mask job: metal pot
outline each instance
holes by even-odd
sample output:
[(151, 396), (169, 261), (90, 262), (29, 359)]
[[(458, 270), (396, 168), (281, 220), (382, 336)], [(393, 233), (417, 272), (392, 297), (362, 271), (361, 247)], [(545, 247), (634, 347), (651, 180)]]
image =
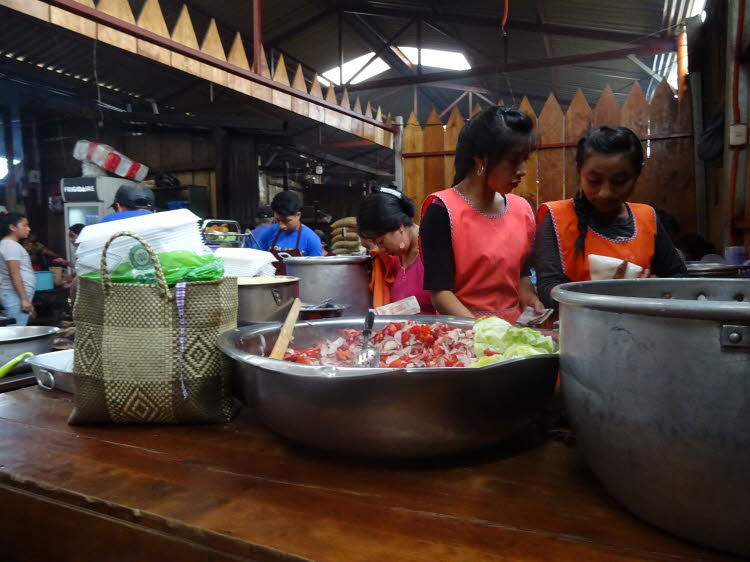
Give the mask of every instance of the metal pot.
[[(245, 390), (245, 399), (253, 403), (261, 420), (272, 429), (291, 439), (314, 447), (351, 454), (398, 457), (425, 457), (479, 449), (501, 441), (526, 424), (547, 402), (554, 390), (558, 364), (558, 355), (541, 355), (513, 360), (480, 368), (412, 368), (406, 369), (317, 367), (266, 358), (279, 332), (279, 324), (241, 328), (221, 334), (218, 341), (219, 348), (238, 362), (238, 373)], [(294, 347), (305, 348), (338, 337), (343, 329), (362, 329), (364, 318), (354, 317), (298, 323), (294, 330)], [(401, 316), (375, 319), (375, 329), (381, 329), (390, 322), (413, 320), (430, 324), (438, 321), (469, 329), (473, 321), (445, 316)]]
[(284, 257), (287, 274), (297, 276), (300, 280), (300, 298), (307, 303), (316, 303), (330, 298), (337, 303), (349, 306), (348, 313), (355, 315), (364, 314), (372, 307), (372, 299), (369, 287), (370, 275), (368, 266), (371, 260), (370, 256), (331, 256), (327, 257)]
[(50, 351), (49, 338), (54, 334), (60, 330), (56, 327), (40, 326), (23, 326), (19, 327), (8, 326), (4, 327), (0, 327), (0, 366), (24, 353), (30, 352), (36, 355), (48, 352)]
[(238, 291), (239, 295), (238, 312), (238, 324), (243, 325), (254, 323), (283, 321), (291, 307), (294, 300), (299, 294), (299, 279), (295, 277), (276, 276), (278, 277), (259, 277), (255, 278), (245, 277), (238, 278)]
[(300, 321), (306, 321), (330, 318), (338, 318), (343, 316), (345, 310), (347, 310), (347, 306), (343, 305), (329, 303), (322, 306), (308, 305), (303, 305), (300, 311), (299, 317)]
[(741, 269), (741, 266), (716, 263), (688, 263), (686, 265), (689, 277), (711, 278), (729, 278), (738, 277)]
[(746, 556), (750, 555), (750, 324), (750, 279), (644, 279), (574, 283), (557, 286), (552, 295), (560, 304), (561, 381), (564, 398), (584, 456), (609, 491), (638, 516), (666, 530), (693, 541)]
[(46, 389), (51, 390), (57, 389), (70, 393), (75, 393), (75, 388), (73, 372), (74, 360), (74, 349), (40, 354), (28, 360), (31, 366), (39, 386)]

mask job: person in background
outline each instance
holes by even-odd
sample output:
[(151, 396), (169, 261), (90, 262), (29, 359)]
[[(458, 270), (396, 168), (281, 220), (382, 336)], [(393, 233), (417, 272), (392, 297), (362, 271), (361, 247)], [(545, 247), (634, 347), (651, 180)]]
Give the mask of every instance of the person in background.
[(440, 314), (470, 317), (493, 315), (514, 323), (525, 307), (531, 307), (538, 313), (544, 311), (530, 279), (529, 261), (535, 229), (534, 214), (527, 200), (511, 193), (520, 183), (526, 172), (525, 163), (537, 142), (533, 122), (527, 114), (514, 108), (493, 106), (482, 111), (470, 119), (460, 132), (456, 150), (454, 187), (430, 195), (424, 203), (420, 239), (425, 272), (425, 288), (430, 290), (433, 304)]
[(314, 232), (321, 242), (322, 248), (323, 256), (327, 256), (331, 255), (329, 248), (329, 244), (327, 238), (325, 234), (322, 230), (316, 229)]
[(50, 261), (54, 265), (64, 266), (68, 265), (67, 261), (40, 241), (36, 235), (32, 233), (20, 243), (29, 254), (31, 260), (32, 266), (35, 271), (40, 271), (46, 269)]
[(609, 127), (605, 126), (588, 132), (578, 143), (576, 157), (581, 187), (572, 199), (545, 203), (539, 208), (535, 255), (535, 267), (537, 275), (537, 287), (542, 301), (549, 306), (555, 306), (550, 292), (557, 285), (568, 282), (590, 280), (588, 254), (595, 254), (623, 259), (614, 278), (623, 278), (628, 261), (644, 268), (640, 276), (676, 277), (686, 275), (687, 269), (653, 207), (646, 205), (626, 202), (634, 192), (643, 165), (644, 157), (640, 139), (630, 130), (624, 127)]
[(116, 193), (112, 207), (115, 212), (105, 216), (98, 223), (102, 223), (149, 214), (154, 212), (155, 204), (155, 199), (152, 190), (141, 184), (122, 184)]
[(20, 242), (29, 236), (31, 230), (27, 218), (19, 213), (8, 213), (0, 218), (0, 231), (3, 235), (0, 246), (0, 301), (7, 316), (15, 319), (17, 326), (27, 326), (29, 314), (33, 312), (32, 302), (36, 285), (36, 278), (28, 252), (24, 249)]
[(396, 189), (388, 188), (381, 189), (361, 201), (357, 218), (357, 224), (361, 238), (374, 241), (380, 251), (387, 255), (390, 267), (384, 274), (393, 280), (389, 283), (390, 294), (389, 301), (394, 302), (413, 296), (417, 298), (422, 314), (435, 314), (429, 291), (424, 289), (424, 267), (419, 255), (419, 226), (414, 223), (416, 208), (414, 202)]
[(69, 241), (74, 248), (78, 247), (77, 239), (83, 229), (85, 225), (80, 223), (72, 225), (69, 229), (68, 234)]
[(264, 206), (266, 205), (258, 207), (256, 214), (257, 224), (254, 229), (246, 231), (253, 236), (248, 236), (245, 242), (245, 247), (247, 248), (260, 249), (257, 242), (262, 236), (265, 231), (272, 227), (274, 218), (273, 211), (270, 206)]
[(301, 205), (299, 197), (292, 191), (282, 191), (274, 197), (271, 205), (276, 223), (265, 229), (257, 240), (261, 250), (272, 252), (277, 258), (279, 253), (285, 253), (291, 256), (323, 256), (321, 241), (315, 233), (301, 222)]

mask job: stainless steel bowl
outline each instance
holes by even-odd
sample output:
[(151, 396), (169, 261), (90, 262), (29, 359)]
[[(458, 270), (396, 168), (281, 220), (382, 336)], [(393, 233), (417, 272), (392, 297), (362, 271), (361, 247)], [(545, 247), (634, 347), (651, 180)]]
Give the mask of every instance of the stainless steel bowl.
[(6, 327), (0, 327), (0, 365), (7, 363), (12, 359), (26, 352), (30, 352), (36, 355), (50, 351), (49, 341), (51, 336), (59, 331), (58, 327), (38, 326), (21, 326), (17, 327), (10, 326)]
[[(541, 355), (479, 368), (384, 369), (317, 367), (265, 358), (274, 345), (280, 324), (246, 327), (226, 332), (219, 337), (218, 346), (238, 363), (238, 374), (244, 387), (244, 399), (256, 407), (260, 418), (269, 427), (288, 438), (314, 447), (351, 454), (397, 457), (420, 457), (449, 454), (479, 449), (501, 441), (526, 424), (547, 402), (554, 390), (558, 364), (558, 355)], [(362, 329), (363, 316), (298, 323), (294, 328), (294, 348), (305, 348), (339, 336), (342, 329)], [(413, 320), (431, 324), (438, 321), (465, 328), (471, 328), (471, 320), (440, 316), (404, 316), (376, 318), (375, 329), (381, 329), (390, 322)]]
[(561, 381), (565, 402), (579, 441), (580, 450), (609, 491), (637, 515), (666, 530), (700, 543), (750, 556), (750, 279), (642, 279), (563, 284), (552, 292), (560, 307)]

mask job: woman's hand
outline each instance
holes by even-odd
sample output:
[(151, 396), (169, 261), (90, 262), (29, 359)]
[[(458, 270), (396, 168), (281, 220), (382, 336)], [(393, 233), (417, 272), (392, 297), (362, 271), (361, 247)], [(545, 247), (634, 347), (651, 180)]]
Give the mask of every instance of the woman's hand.
[(536, 314), (541, 314), (546, 309), (538, 297), (529, 277), (521, 277), (519, 288), (519, 299), (522, 310), (531, 306)]
[[(624, 279), (627, 266), (629, 262), (625, 259), (617, 268), (614, 275), (613, 279)], [(646, 268), (648, 269), (643, 269), (637, 278), (656, 278), (657, 276), (651, 274), (650, 269)]]
[(24, 298), (21, 302), (21, 310), (26, 313), (31, 313), (33, 309), (33, 306), (31, 302), (25, 299)]

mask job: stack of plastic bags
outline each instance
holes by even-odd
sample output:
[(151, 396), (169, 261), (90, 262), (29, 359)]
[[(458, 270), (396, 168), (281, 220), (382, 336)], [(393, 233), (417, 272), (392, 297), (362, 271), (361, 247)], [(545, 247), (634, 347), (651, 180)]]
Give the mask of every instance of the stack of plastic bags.
[(270, 276), (275, 275), (275, 268), (273, 264), (278, 260), (269, 252), (259, 250), (243, 248), (217, 248), (214, 255), (224, 261), (224, 275), (228, 277), (247, 277)]
[(363, 251), (358, 233), (357, 221), (355, 217), (347, 217), (337, 221), (332, 224), (332, 251), (334, 255), (346, 255), (360, 253)]
[[(77, 261), (76, 267), (79, 274), (100, 272), (102, 252), (106, 243), (115, 233), (125, 231), (136, 233), (146, 240), (156, 254), (180, 251), (190, 252), (197, 255), (210, 254), (210, 250), (204, 244), (198, 224), (200, 219), (187, 208), (155, 214), (151, 214), (86, 226), (78, 237), (79, 245), (76, 254)], [(120, 237), (113, 241), (107, 253), (107, 266), (109, 271), (113, 271), (121, 264), (129, 260), (131, 250), (140, 245), (131, 237)]]

